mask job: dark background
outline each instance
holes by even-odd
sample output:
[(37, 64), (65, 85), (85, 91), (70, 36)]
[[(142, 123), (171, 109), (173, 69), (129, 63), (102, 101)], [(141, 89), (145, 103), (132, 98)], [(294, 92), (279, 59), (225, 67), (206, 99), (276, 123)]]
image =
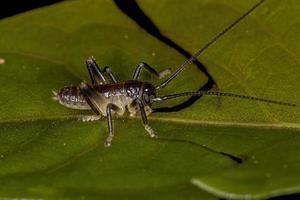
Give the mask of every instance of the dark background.
[(20, 13), (36, 8), (45, 6), (50, 5), (61, 1), (63, 0), (2, 0), (0, 4), (0, 19), (14, 15)]
[[(15, 15), (21, 13), (37, 8), (46, 6), (57, 3), (62, 1), (64, 0), (2, 0), (0, 4), (0, 19), (1, 19)], [(272, 198), (269, 199), (271, 200), (295, 200), (300, 199), (300, 194), (294, 194), (292, 195), (286, 195), (278, 197)], [(118, 5), (121, 10), (125, 9), (126, 10), (131, 10), (131, 6), (134, 1), (135, 0), (120, 0), (122, 1), (122, 8), (120, 8), (120, 5)], [(129, 4), (126, 5), (125, 1)], [(115, 1), (117, 2), (121, 3), (120, 1)]]

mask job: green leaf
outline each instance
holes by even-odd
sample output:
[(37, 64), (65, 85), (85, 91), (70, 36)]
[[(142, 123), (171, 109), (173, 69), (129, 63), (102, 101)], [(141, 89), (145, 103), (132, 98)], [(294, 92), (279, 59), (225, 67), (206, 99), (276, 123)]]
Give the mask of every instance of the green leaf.
[[(29, 12), (0, 21), (0, 57), (6, 61), (0, 65), (0, 104), (0, 198), (95, 199), (101, 198), (110, 199), (214, 199), (218, 197), (255, 199), (300, 192), (300, 162), (299, 109), (244, 100), (222, 97), (220, 106), (216, 97), (203, 97), (188, 108), (175, 113), (155, 113), (150, 116), (150, 124), (159, 133), (159, 140), (149, 139), (138, 118), (120, 117), (114, 120), (115, 136), (112, 148), (104, 148), (103, 143), (107, 135), (106, 119), (86, 124), (77, 120), (78, 116), (92, 113), (67, 109), (51, 99), (53, 90), (68, 85), (77, 85), (83, 80), (88, 80), (88, 75), (84, 62), (86, 58), (93, 55), (101, 66), (110, 66), (121, 81), (129, 79), (138, 62), (146, 62), (160, 70), (170, 67), (173, 71), (186, 59), (176, 51), (139, 28), (133, 21), (119, 11), (112, 1), (81, 0), (77, 1), (68, 1)], [(299, 3), (295, 0), (280, 1), (269, 0), (207, 50), (200, 58), (216, 81), (220, 90), (282, 101), (300, 103), (299, 66), (300, 47), (297, 42), (299, 38)], [(209, 1), (192, 0), (184, 3), (178, 0), (167, 0), (159, 2), (146, 0), (137, 2), (165, 35), (191, 52), (195, 51), (251, 7), (256, 1), (239, 1), (235, 0)], [(208, 80), (195, 66), (191, 66), (160, 94), (166, 94), (196, 90)], [(156, 84), (160, 81), (145, 73), (143, 79)], [(171, 106), (185, 99), (163, 103)], [(233, 156), (241, 159), (240, 163), (234, 160)]]

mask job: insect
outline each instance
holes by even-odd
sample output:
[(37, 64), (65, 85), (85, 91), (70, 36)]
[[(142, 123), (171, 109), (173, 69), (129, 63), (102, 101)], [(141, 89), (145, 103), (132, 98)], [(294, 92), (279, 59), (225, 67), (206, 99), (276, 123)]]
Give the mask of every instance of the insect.
[[(156, 138), (157, 136), (155, 132), (148, 123), (147, 117), (152, 111), (151, 107), (153, 103), (183, 96), (200, 96), (205, 95), (226, 96), (247, 99), (264, 102), (295, 107), (299, 105), (256, 97), (223, 92), (211, 91), (202, 91), (178, 93), (164, 96), (157, 96), (157, 91), (165, 87), (183, 71), (188, 66), (192, 63), (207, 49), (226, 33), (247, 16), (256, 8), (266, 0), (261, 0), (244, 14), (222, 31), (203, 47), (198, 50), (194, 55), (180, 65), (175, 72), (171, 74), (168, 78), (158, 85), (155, 86), (150, 83), (138, 80), (142, 70), (144, 69), (153, 74), (158, 78), (162, 78), (172, 72), (166, 70), (159, 73), (152, 67), (145, 63), (138, 64), (131, 78), (133, 79), (123, 82), (118, 82), (111, 69), (112, 68), (106, 67), (103, 69), (100, 68), (93, 57), (87, 59), (86, 63), (91, 81), (91, 85), (83, 81), (79, 86), (69, 86), (61, 88), (56, 93), (54, 90), (54, 99), (64, 106), (74, 109), (91, 109), (97, 115), (89, 116), (85, 116), (81, 119), (84, 121), (90, 121), (100, 119), (101, 115), (107, 117), (108, 127), (108, 136), (104, 144), (107, 147), (111, 146), (112, 141), (114, 134), (112, 116), (115, 114), (122, 115), (126, 112), (129, 112), (130, 116), (141, 116), (144, 127), (151, 138)], [(106, 79), (107, 76), (109, 80)]]

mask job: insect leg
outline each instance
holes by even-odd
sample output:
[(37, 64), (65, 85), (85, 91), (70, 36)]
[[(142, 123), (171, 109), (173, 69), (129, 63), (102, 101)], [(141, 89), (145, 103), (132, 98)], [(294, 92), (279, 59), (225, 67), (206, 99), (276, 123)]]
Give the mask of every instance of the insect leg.
[(112, 118), (112, 110), (116, 110), (119, 109), (115, 105), (110, 103), (110, 104), (107, 105), (106, 110), (107, 119), (108, 125), (108, 129), (109, 135), (106, 140), (104, 144), (105, 147), (110, 147), (111, 145), (112, 140), (114, 135), (113, 131)]
[(147, 131), (151, 138), (157, 138), (157, 135), (156, 135), (154, 130), (149, 126), (148, 121), (144, 107), (145, 106), (141, 103), (143, 102), (137, 101), (137, 103), (139, 106), (140, 111), (144, 127), (146, 131)]
[[(84, 96), (86, 100), (94, 112), (98, 115), (103, 114), (104, 112), (101, 106), (104, 102), (105, 104), (105, 98), (97, 93), (93, 88), (86, 84), (87, 83), (82, 82), (80, 85), (80, 90)], [(111, 103), (106, 106), (106, 114), (107, 118), (109, 135), (106, 140), (104, 144), (104, 146), (108, 147), (111, 146), (111, 142), (113, 137), (112, 116), (112, 110), (113, 110), (117, 111), (119, 108), (113, 104), (112, 105)]]
[(94, 112), (98, 115), (99, 115), (105, 112), (101, 106), (102, 105), (105, 103), (106, 103), (106, 98), (101, 95), (93, 88), (84, 82), (82, 82), (79, 87), (80, 91), (84, 97), (86, 101)]
[(105, 67), (103, 70), (103, 72), (108, 74), (113, 83), (117, 83), (118, 82), (112, 71), (113, 70), (109, 67)]
[(157, 72), (154, 68), (150, 66), (146, 63), (142, 62), (143, 63), (138, 64), (133, 74), (132, 79), (133, 80), (137, 80), (139, 78), (142, 68), (144, 68), (148, 71), (153, 74), (160, 79), (161, 78), (162, 78), (171, 73), (170, 69), (167, 69), (161, 72)]
[(96, 84), (106, 84), (107, 82), (99, 67), (96, 62), (94, 58), (92, 57), (88, 59), (87, 58), (86, 63), (87, 67), (90, 77), (91, 80), (93, 85)]

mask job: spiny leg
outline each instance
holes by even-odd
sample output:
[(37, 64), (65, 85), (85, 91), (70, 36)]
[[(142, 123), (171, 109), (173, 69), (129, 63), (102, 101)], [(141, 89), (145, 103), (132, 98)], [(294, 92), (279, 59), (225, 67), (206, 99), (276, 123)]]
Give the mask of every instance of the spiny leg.
[(99, 67), (96, 62), (94, 58), (92, 57), (86, 60), (86, 62), (87, 67), (90, 77), (91, 81), (93, 85), (96, 84), (106, 84), (107, 82)]
[(113, 83), (117, 83), (118, 82), (112, 71), (113, 70), (109, 67), (105, 67), (103, 70), (104, 73), (107, 73)]
[(167, 69), (161, 72), (157, 72), (154, 68), (150, 66), (146, 63), (142, 62), (143, 63), (138, 64), (133, 74), (132, 79), (133, 80), (138, 80), (139, 77), (141, 72), (142, 68), (144, 68), (148, 71), (153, 74), (160, 79), (171, 73), (170, 69)]
[(141, 101), (137, 101), (137, 103), (139, 106), (140, 111), (144, 127), (146, 131), (147, 131), (151, 138), (157, 138), (157, 135), (156, 135), (154, 130), (149, 126), (148, 121), (144, 107), (143, 103)]

